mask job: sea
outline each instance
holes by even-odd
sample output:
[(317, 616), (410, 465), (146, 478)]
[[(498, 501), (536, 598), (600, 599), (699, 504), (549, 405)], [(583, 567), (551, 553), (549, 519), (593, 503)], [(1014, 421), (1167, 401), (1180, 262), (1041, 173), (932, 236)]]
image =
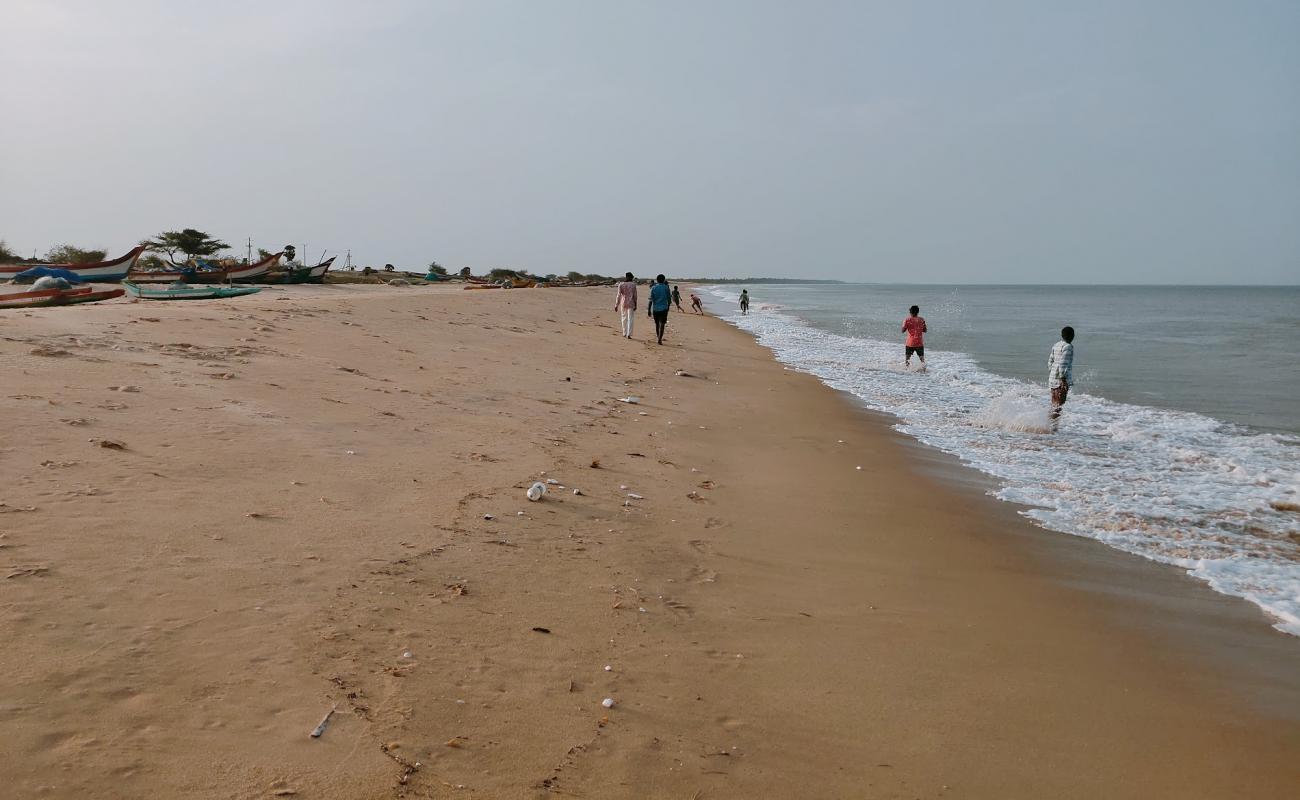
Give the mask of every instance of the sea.
[[(755, 336), (782, 363), (856, 397), (865, 406), (894, 416), (898, 431), (954, 456), (993, 479), (995, 497), (1024, 506), (1022, 513), (1047, 531), (1088, 537), (1137, 556), (1180, 567), (1218, 592), (1243, 598), (1262, 608), (1277, 629), (1300, 637), (1300, 287), (968, 286), (762, 283), (713, 285), (701, 293), (709, 311)], [(1064, 324), (1076, 329), (1073, 388), (1055, 434), (1049, 427), (1048, 354)], [(926, 369), (904, 368), (902, 322), (914, 303), (927, 321)], [(749, 315), (740, 315), (737, 300), (742, 287), (752, 297)]]

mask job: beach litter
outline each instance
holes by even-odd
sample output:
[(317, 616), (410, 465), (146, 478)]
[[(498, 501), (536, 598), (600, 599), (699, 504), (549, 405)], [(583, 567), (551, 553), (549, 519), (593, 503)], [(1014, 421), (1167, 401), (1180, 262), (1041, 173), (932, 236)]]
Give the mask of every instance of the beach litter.
[(635, 500), (640, 500), (645, 498), (642, 495), (635, 493), (628, 493), (627, 498)]
[(546, 493), (546, 486), (540, 482), (536, 482), (527, 490), (526, 495), (528, 500), (534, 502), (540, 501)]
[(491, 514), (483, 514), (483, 519), (487, 521), (490, 521), (494, 519), (494, 516)]
[(560, 481), (556, 479), (552, 478), (546, 478), (546, 484), (551, 485), (559, 485)]
[(334, 706), (322, 719), (315, 728), (311, 731), (310, 736), (312, 738), (320, 738), (324, 732), (331, 718), (335, 713), (338, 706)]
[(640, 404), (641, 398), (634, 396), (629, 396), (627, 397), (617, 399), (621, 402), (631, 404)]
[(535, 632), (546, 634), (550, 634), (552, 632), (549, 628), (538, 626), (534, 626), (531, 630)]
[(582, 496), (583, 492), (579, 489), (575, 487), (572, 491), (573, 495), (578, 496)]
[(604, 708), (608, 709), (614, 707), (615, 703), (613, 699), (608, 697), (603, 700), (601, 704)]

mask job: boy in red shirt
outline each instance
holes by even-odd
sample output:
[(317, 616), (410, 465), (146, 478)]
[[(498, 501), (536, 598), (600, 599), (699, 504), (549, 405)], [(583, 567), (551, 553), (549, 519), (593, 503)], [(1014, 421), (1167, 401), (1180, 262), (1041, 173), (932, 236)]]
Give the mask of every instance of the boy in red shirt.
[(910, 316), (902, 322), (901, 331), (907, 334), (905, 345), (905, 368), (910, 368), (910, 359), (914, 352), (918, 357), (923, 368), (925, 364), (923, 334), (928, 331), (924, 318), (919, 316), (919, 306), (914, 305), (909, 308)]

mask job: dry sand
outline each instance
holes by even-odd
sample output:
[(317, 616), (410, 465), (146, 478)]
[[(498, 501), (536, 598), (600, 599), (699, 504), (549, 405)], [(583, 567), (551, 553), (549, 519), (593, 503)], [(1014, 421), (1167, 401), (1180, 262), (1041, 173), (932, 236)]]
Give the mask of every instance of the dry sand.
[[(979, 483), (810, 378), (784, 370), (748, 337), (713, 319), (673, 314), (667, 347), (619, 338), (610, 290), (495, 290), (295, 286), (233, 301), (106, 304), (0, 315), (3, 429), (0, 442), (0, 795), (7, 797), (388, 798), (392, 797), (973, 798), (1283, 797), (1300, 785), (1299, 648), (1245, 605), (1214, 595), (1172, 571), (1033, 527), (981, 492)], [(560, 481), (540, 504), (525, 501), (525, 487), (547, 477)], [(307, 734), (336, 706), (320, 739)]]

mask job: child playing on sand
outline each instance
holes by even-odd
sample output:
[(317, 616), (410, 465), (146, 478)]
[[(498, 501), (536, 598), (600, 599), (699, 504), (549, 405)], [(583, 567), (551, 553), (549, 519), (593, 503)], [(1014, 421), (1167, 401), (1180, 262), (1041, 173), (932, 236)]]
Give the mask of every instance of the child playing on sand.
[(662, 274), (658, 274), (651, 289), (648, 306), (649, 314), (654, 320), (658, 344), (662, 345), (666, 328), (666, 324), (671, 304), (671, 293), (666, 281), (666, 277)]
[(673, 303), (679, 311), (684, 311), (681, 305), (681, 297), (678, 285), (674, 285), (672, 289), (672, 299)]
[(923, 334), (928, 331), (924, 317), (919, 317), (919, 306), (914, 305), (909, 308), (910, 316), (902, 322), (901, 332), (907, 334), (905, 345), (905, 368), (910, 368), (910, 360), (914, 352), (917, 355), (923, 368), (925, 364)]
[(634, 317), (637, 306), (637, 286), (632, 272), (626, 272), (624, 280), (616, 285), (616, 299), (615, 310), (620, 314), (620, 324), (622, 335), (628, 339), (632, 338)]
[(742, 289), (740, 296), (740, 306), (742, 315), (747, 315), (749, 304), (749, 297), (746, 289)]
[(1074, 336), (1074, 330), (1070, 325), (1061, 329), (1061, 340), (1054, 345), (1049, 355), (1049, 387), (1051, 394), (1051, 407), (1050, 416), (1052, 431), (1057, 431), (1061, 408), (1066, 401), (1072, 382), (1072, 369), (1074, 350), (1072, 343)]
[(691, 298), (693, 312), (703, 314), (702, 304), (700, 298), (693, 291), (690, 296)]

